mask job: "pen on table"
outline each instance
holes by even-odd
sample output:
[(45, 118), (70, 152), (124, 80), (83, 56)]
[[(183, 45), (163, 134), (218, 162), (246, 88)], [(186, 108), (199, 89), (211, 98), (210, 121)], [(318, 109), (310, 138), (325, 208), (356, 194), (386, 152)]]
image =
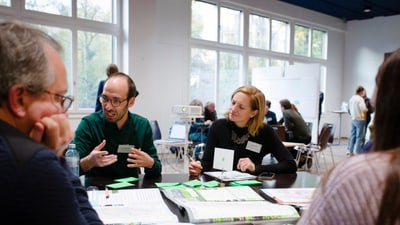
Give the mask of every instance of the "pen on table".
[(107, 200), (110, 196), (109, 191), (107, 187), (105, 187), (105, 196)]

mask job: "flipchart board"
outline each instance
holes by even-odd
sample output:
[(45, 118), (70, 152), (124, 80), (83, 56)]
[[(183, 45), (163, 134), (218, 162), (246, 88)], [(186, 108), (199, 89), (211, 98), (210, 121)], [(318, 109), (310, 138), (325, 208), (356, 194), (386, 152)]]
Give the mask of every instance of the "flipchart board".
[(317, 127), (318, 119), (319, 96), (320, 90), (320, 66), (317, 64), (299, 64), (297, 65), (290, 65), (283, 68), (279, 67), (257, 68), (253, 69), (252, 84), (261, 90), (267, 99), (271, 101), (271, 111), (275, 111), (278, 121), (282, 116), (282, 114), (279, 102), (282, 99), (289, 99), (291, 103), (295, 104), (306, 122), (313, 122), (312, 141), (317, 142), (318, 125)]

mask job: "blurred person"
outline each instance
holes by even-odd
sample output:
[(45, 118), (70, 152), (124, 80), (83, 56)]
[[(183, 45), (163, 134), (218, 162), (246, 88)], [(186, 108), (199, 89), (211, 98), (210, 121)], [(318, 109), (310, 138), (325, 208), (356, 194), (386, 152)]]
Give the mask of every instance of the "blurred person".
[(379, 68), (376, 78), (376, 85), (371, 101), (375, 109), (374, 122), (374, 140), (371, 152), (354, 156), (341, 162), (325, 175), (314, 195), (311, 205), (300, 218), (297, 225), (334, 225), (338, 224), (347, 225), (359, 224), (368, 225), (400, 225), (400, 140), (398, 136), (400, 132), (400, 104), (392, 100), (400, 97), (399, 87), (400, 83), (400, 48), (387, 58)]
[(288, 142), (296, 142), (300, 143), (309, 144), (311, 141), (311, 132), (309, 128), (301, 115), (298, 111), (296, 107), (287, 99), (281, 99), (280, 102), (283, 118), (284, 124), (286, 128), (286, 132), (289, 134), (287, 138)]
[(44, 32), (30, 26), (17, 21), (0, 22), (0, 98), (0, 191), (3, 193), (0, 200), (4, 206), (2, 210), (2, 220), (14, 224), (46, 224), (50, 225), (91, 224), (103, 224), (89, 202), (87, 194), (78, 177), (72, 174), (63, 155), (74, 134), (69, 124), (67, 112), (73, 101), (73, 97), (65, 95), (67, 91), (67, 78), (66, 69), (61, 57), (61, 46), (52, 38)]
[(205, 106), (204, 109), (204, 123), (207, 125), (211, 125), (217, 118), (217, 113), (215, 109), (215, 103), (211, 101), (208, 101)]
[(129, 112), (129, 108), (133, 106), (137, 95), (136, 86), (131, 77), (123, 73), (119, 72), (110, 75), (105, 82), (102, 94), (100, 96), (100, 101), (102, 104), (102, 111), (95, 112), (83, 117), (76, 130), (74, 142), (76, 145), (81, 157), (80, 166), (82, 174), (89, 176), (95, 176), (111, 178), (137, 177), (142, 166), (147, 176), (159, 176), (161, 173), (161, 163), (158, 157), (152, 136), (152, 131), (149, 120), (137, 114)]
[(319, 96), (318, 114), (318, 128), (319, 126), (319, 125), (322, 113), (322, 107), (324, 99), (324, 94), (321, 90)]
[(278, 125), (278, 123), (277, 121), (275, 112), (271, 111), (270, 109), (271, 105), (271, 101), (267, 100), (265, 102), (265, 117), (264, 121), (269, 125)]
[(370, 123), (371, 119), (371, 115), (374, 111), (374, 109), (371, 103), (370, 99), (367, 95), (366, 91), (365, 90), (365, 95), (363, 97), (367, 110), (367, 112), (365, 114), (365, 129), (368, 129), (368, 127)]
[[(250, 85), (246, 85), (240, 87), (234, 91), (231, 97), (231, 106), (229, 111), (225, 113), (225, 118), (217, 119), (211, 126), (208, 135), (208, 140), (206, 144), (204, 153), (201, 161), (192, 161), (189, 165), (189, 174), (192, 176), (199, 176), (202, 172), (213, 170), (214, 151), (216, 147), (220, 148), (231, 149), (234, 153), (233, 170), (243, 171), (257, 175), (263, 172), (286, 173), (295, 173), (297, 170), (296, 163), (289, 151), (284, 146), (275, 132), (270, 126), (266, 126), (263, 121), (265, 114), (265, 98), (263, 93), (255, 87)], [(262, 160), (267, 153), (272, 153), (278, 162), (276, 164), (262, 165)]]
[(365, 96), (365, 88), (359, 85), (356, 89), (355, 94), (350, 98), (349, 103), (349, 110), (351, 117), (351, 131), (348, 143), (347, 150), (347, 156), (352, 156), (352, 155), (361, 153), (362, 146), (364, 143), (365, 138), (366, 122), (366, 114), (368, 110), (364, 101), (363, 96)]

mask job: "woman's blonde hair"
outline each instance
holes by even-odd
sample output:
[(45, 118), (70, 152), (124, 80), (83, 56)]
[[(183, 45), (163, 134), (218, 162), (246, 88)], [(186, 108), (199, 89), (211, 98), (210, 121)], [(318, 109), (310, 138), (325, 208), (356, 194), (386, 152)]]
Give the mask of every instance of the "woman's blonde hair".
[[(257, 88), (255, 86), (249, 85), (245, 85), (236, 89), (231, 96), (231, 100), (232, 100), (234, 95), (239, 92), (243, 93), (249, 96), (251, 100), (250, 101), (250, 105), (252, 109), (253, 110), (257, 110), (258, 112), (254, 117), (250, 118), (247, 125), (248, 125), (248, 131), (251, 136), (256, 136), (260, 130), (260, 129), (264, 127), (264, 123), (265, 107), (265, 97), (263, 93)], [(229, 121), (229, 112), (225, 112), (225, 116)]]

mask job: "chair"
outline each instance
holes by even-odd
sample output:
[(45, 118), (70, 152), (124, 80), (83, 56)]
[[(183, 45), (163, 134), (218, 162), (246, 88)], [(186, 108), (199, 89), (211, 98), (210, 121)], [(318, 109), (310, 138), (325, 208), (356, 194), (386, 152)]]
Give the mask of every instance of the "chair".
[(286, 141), (286, 133), (285, 126), (281, 125), (270, 125), (276, 133), (281, 141)]
[(313, 123), (311, 122), (306, 122), (307, 127), (308, 127), (310, 132), (312, 133), (313, 125)]
[(333, 144), (334, 139), (335, 129), (336, 125), (332, 123), (324, 123), (323, 127), (324, 126), (326, 126), (328, 124), (332, 126), (332, 128), (330, 136), (328, 142), (329, 144)]
[(333, 153), (331, 147), (328, 143), (331, 132), (333, 127), (332, 124), (327, 123), (322, 126), (318, 139), (318, 144), (314, 144), (312, 143), (304, 146), (300, 146), (293, 148), (298, 151), (297, 154), (296, 159), (298, 163), (300, 162), (300, 158), (303, 154), (307, 158), (304, 160), (306, 160), (305, 164), (310, 168), (311, 167), (311, 163), (307, 163), (310, 159), (315, 162), (315, 165), (318, 172), (319, 168), (319, 157), (322, 153), (322, 156), (324, 161), (325, 167), (327, 167), (326, 158), (324, 153), (327, 148), (329, 148), (331, 156), (331, 160), (334, 165), (334, 162)]
[[(152, 131), (153, 137), (153, 141), (160, 140), (162, 136), (161, 135), (161, 131), (157, 120), (149, 120)], [(142, 169), (138, 168), (138, 173), (141, 174), (141, 170)], [(158, 153), (158, 147), (157, 149), (158, 145), (156, 143), (155, 146), (157, 150)]]
[(161, 131), (157, 120), (150, 120), (150, 123), (153, 134), (153, 141), (158, 140), (160, 140), (162, 138), (161, 133)]

